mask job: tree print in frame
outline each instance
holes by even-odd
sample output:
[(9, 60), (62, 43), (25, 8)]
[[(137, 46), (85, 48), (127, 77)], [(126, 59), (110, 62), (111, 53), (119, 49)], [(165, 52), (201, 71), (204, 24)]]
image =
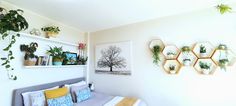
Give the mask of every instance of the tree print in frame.
[(95, 66), (95, 72), (101, 74), (106, 74), (123, 75), (131, 75), (131, 41), (125, 41), (127, 42), (122, 42), (105, 44), (101, 44), (96, 46)]

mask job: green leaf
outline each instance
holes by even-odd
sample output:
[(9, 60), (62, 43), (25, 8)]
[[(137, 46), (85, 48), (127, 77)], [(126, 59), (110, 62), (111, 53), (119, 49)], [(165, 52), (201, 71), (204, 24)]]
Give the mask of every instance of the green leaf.
[(6, 69), (10, 68), (10, 65), (6, 65), (5, 68), (8, 68)]

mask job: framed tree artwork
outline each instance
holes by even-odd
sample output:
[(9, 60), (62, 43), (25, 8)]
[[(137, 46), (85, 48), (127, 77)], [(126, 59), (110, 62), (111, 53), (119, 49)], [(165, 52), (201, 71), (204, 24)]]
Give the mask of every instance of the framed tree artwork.
[(125, 41), (127, 42), (110, 43), (106, 44), (102, 44), (96, 45), (95, 60), (95, 72), (101, 74), (107, 74), (124, 75), (131, 75), (131, 42), (129, 41)]

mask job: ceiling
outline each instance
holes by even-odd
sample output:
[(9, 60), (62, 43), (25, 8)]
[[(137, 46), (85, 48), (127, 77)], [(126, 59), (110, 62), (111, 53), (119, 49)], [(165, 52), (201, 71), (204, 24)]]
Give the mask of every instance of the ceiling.
[(205, 8), (213, 7), (222, 0), (3, 0), (23, 8), (28, 9), (41, 15), (45, 16), (63, 23), (77, 28), (83, 31), (91, 32), (110, 28), (128, 24), (139, 22), (152, 19), (188, 12)]

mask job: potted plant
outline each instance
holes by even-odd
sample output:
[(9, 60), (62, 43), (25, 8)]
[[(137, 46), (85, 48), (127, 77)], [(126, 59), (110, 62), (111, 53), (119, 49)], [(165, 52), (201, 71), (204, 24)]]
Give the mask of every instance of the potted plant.
[(53, 65), (62, 65), (64, 58), (66, 57), (64, 53), (63, 54), (63, 50), (62, 47), (52, 47), (54, 48), (50, 47), (50, 50), (47, 50), (47, 53), (51, 54), (49, 55), (53, 57), (52, 62), (53, 60)]
[(87, 59), (88, 61), (88, 57), (80, 56), (78, 56), (78, 65), (86, 65)]
[(228, 59), (221, 59), (220, 58), (219, 63), (220, 68), (226, 70), (226, 66), (228, 65), (229, 61)]
[(24, 61), (24, 65), (27, 66), (34, 66), (36, 63), (38, 56), (33, 53), (37, 50), (38, 46), (39, 45), (35, 42), (32, 42), (32, 43), (29, 44), (31, 45), (24, 45), (26, 44), (20, 45), (20, 50), (25, 52)]
[(168, 51), (170, 52), (167, 52), (167, 58), (172, 59), (175, 57), (176, 53), (172, 51)]
[[(12, 59), (13, 60), (14, 60), (14, 56), (12, 50), (11, 52), (11, 47), (13, 47), (17, 39), (20, 35), (18, 32), (28, 29), (28, 23), (24, 17), (23, 16), (23, 11), (21, 10), (20, 9), (7, 11), (7, 10), (1, 7), (0, 8), (0, 36), (1, 40), (4, 40), (9, 42), (7, 46), (3, 49), (3, 51), (8, 53), (6, 57), (1, 57), (2, 63), (3, 61), (2, 66), (4, 66), (8, 72), (15, 69), (11, 66)], [(17, 78), (18, 77), (14, 76), (13, 80), (16, 80)], [(9, 39), (4, 39), (6, 38), (11, 38)], [(10, 76), (9, 78), (11, 79)]]
[(201, 57), (205, 57), (207, 55), (206, 52), (206, 47), (204, 45), (200, 45), (200, 55)]
[(209, 74), (210, 73), (210, 69), (211, 65), (210, 63), (200, 61), (199, 64), (200, 68), (202, 69), (202, 73), (205, 74)]
[(185, 47), (181, 47), (183, 48), (181, 49), (183, 53), (183, 63), (185, 66), (189, 66), (191, 63), (191, 61), (190, 56), (191, 58), (189, 51), (190, 53), (191, 49), (189, 46), (183, 46)]
[(44, 27), (40, 29), (45, 32), (47, 36), (45, 37), (49, 38), (52, 37), (56, 37), (60, 31), (59, 27), (53, 26), (46, 26), (48, 27)]
[(220, 44), (218, 47), (219, 50), (227, 50), (227, 45), (223, 44)]
[(169, 71), (171, 74), (175, 74), (176, 72), (175, 67), (177, 66), (173, 65), (170, 65), (169, 67)]
[(153, 56), (153, 60), (154, 58), (153, 63), (158, 64), (160, 60), (160, 56), (159, 55), (161, 51), (161, 47), (159, 45), (155, 45), (155, 47), (154, 45), (152, 50)]

